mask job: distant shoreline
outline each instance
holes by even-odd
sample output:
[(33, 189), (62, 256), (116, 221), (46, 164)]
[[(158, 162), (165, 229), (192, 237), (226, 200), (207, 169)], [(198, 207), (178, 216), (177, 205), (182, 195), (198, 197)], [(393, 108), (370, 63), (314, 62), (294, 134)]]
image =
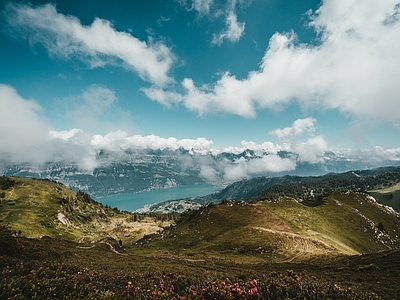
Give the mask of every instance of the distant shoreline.
[(115, 207), (120, 210), (133, 211), (143, 208), (150, 205), (170, 200), (195, 197), (204, 196), (210, 194), (219, 189), (219, 188), (210, 184), (203, 183), (199, 184), (195, 184), (173, 187), (162, 189), (122, 194), (118, 194), (110, 196), (96, 198), (96, 200), (104, 205), (108, 205), (111, 207)]

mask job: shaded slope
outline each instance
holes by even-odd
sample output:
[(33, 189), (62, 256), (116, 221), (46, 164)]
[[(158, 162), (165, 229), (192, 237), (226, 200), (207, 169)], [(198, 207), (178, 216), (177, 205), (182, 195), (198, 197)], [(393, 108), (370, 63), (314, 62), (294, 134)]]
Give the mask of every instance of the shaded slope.
[[(365, 192), (374, 189), (384, 189), (392, 187), (400, 183), (400, 167), (384, 167), (368, 170), (358, 170), (341, 173), (331, 173), (321, 176), (296, 176), (286, 175), (278, 177), (261, 177), (243, 180), (233, 183), (221, 190), (208, 195), (194, 198), (178, 199), (167, 201), (150, 206), (150, 211), (159, 212), (169, 212), (173, 210), (180, 213), (188, 207), (198, 208), (201, 205), (213, 202), (219, 203), (225, 200), (249, 200), (253, 201), (268, 200), (272, 200), (277, 197), (286, 196), (302, 200), (307, 200), (311, 197), (322, 197), (335, 191), (340, 190), (351, 190), (361, 192)], [(395, 208), (400, 203), (397, 194), (382, 195), (379, 197), (382, 202)]]
[(400, 209), (400, 184), (396, 184), (396, 185), (390, 187), (373, 190), (369, 191), (369, 192), (373, 197), (379, 201), (384, 204), (392, 207), (396, 209)]

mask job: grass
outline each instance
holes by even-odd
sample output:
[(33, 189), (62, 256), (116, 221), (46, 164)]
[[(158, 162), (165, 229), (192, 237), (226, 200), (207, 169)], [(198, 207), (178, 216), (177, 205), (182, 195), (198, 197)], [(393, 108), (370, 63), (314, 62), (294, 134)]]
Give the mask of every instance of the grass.
[[(240, 262), (279, 262), (292, 261), (301, 262), (316, 256), (335, 257), (339, 255), (355, 255), (399, 248), (400, 241), (397, 232), (400, 228), (400, 221), (397, 215), (381, 209), (377, 203), (369, 199), (368, 195), (349, 192), (334, 192), (317, 206), (307, 206), (293, 200), (285, 199), (275, 202), (259, 202), (251, 205), (245, 202), (227, 202), (220, 205), (210, 205), (197, 211), (190, 212), (183, 216), (183, 220), (176, 226), (159, 235), (149, 236), (143, 240), (139, 241), (145, 251), (160, 249), (164, 249), (171, 253), (190, 253), (197, 259), (208, 257), (219, 259), (227, 258)], [(384, 227), (383, 231), (378, 229), (379, 222)]]
[[(155, 218), (142, 215), (137, 222), (132, 222), (133, 217), (131, 213), (119, 211), (103, 205), (85, 197), (83, 193), (77, 193), (56, 182), (45, 180), (13, 177), (14, 185), (2, 191), (3, 195), (0, 199), (0, 221), (14, 231), (21, 231), (24, 236), (34, 238), (45, 236), (83, 242), (97, 241), (105, 237), (109, 236), (127, 243), (134, 243), (145, 235), (159, 231), (173, 223), (173, 221), (159, 221)], [(68, 224), (63, 224), (58, 217), (60, 213), (68, 219)]]

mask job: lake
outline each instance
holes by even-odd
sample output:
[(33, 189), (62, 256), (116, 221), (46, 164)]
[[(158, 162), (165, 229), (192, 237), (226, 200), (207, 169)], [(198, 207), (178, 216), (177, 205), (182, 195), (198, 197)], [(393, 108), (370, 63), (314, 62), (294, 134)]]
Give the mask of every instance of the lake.
[(108, 205), (111, 207), (116, 207), (120, 210), (133, 211), (140, 209), (150, 204), (153, 204), (169, 200), (186, 198), (202, 196), (210, 194), (219, 189), (219, 188), (209, 184), (195, 184), (193, 185), (189, 185), (181, 186), (158, 190), (154, 190), (135, 193), (123, 194), (119, 194), (101, 198), (96, 198), (96, 200), (104, 205)]

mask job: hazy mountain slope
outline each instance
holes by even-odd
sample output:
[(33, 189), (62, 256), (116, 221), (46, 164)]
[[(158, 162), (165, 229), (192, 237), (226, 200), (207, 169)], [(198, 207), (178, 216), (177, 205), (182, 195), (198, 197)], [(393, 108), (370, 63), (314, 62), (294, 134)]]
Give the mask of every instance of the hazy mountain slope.
[(349, 191), (343, 192), (337, 191), (324, 198), (318, 206), (308, 206), (292, 198), (279, 197), (272, 201), (262, 201), (252, 204), (246, 202), (226, 201), (219, 205), (209, 205), (198, 210), (185, 213), (182, 220), (175, 227), (162, 235), (154, 241), (143, 240), (139, 243), (176, 251), (185, 250), (194, 254), (201, 251), (202, 255), (219, 256), (227, 255), (229, 257), (244, 256), (270, 261), (283, 261), (302, 260), (321, 255), (353, 254), (368, 253), (382, 250), (395, 249), (400, 246), (400, 221), (399, 214), (392, 209), (381, 205), (368, 195)]
[[(65, 161), (49, 161), (40, 165), (32, 163), (22, 163), (18, 164), (0, 160), (0, 175), (26, 177), (45, 178), (58, 181), (75, 190), (80, 190), (89, 194), (93, 197), (101, 197), (123, 193), (132, 193), (142, 191), (208, 182), (217, 186), (225, 186), (243, 178), (264, 176), (275, 177), (281, 177), (285, 175), (300, 176), (317, 176), (332, 172), (338, 173), (352, 170), (372, 168), (382, 165), (399, 165), (400, 161), (372, 161), (368, 162), (351, 159), (328, 152), (324, 153), (322, 162), (312, 164), (300, 161), (294, 153), (279, 151), (278, 156), (290, 159), (296, 164), (295, 170), (287, 171), (280, 173), (270, 169), (256, 171), (249, 166), (258, 160), (271, 155), (262, 151), (245, 150), (240, 153), (215, 153), (204, 151), (190, 151), (182, 148), (174, 150), (167, 149), (140, 149), (118, 152), (102, 150), (91, 160), (84, 163)], [(255, 195), (250, 182), (242, 181), (250, 189), (247, 197)], [(231, 195), (228, 191), (224, 198), (242, 199), (239, 194)], [(267, 184), (264, 189), (270, 186)], [(238, 189), (241, 184), (237, 184)]]
[(392, 186), (400, 182), (400, 167), (385, 167), (376, 169), (352, 171), (336, 174), (332, 173), (321, 176), (293, 176), (287, 175), (280, 177), (262, 177), (236, 182), (230, 185), (220, 192), (213, 195), (214, 200), (221, 201), (227, 199), (244, 200), (252, 198), (259, 194), (261, 199), (268, 194), (282, 194), (304, 199), (308, 197), (312, 190), (314, 195), (328, 193), (336, 190), (347, 189), (351, 189), (357, 191), (367, 191), (373, 189)]
[(48, 163), (40, 167), (27, 164), (0, 167), (0, 174), (10, 176), (44, 178), (61, 182), (67, 186), (77, 191), (80, 190), (90, 194), (93, 197), (102, 197), (115, 194), (124, 193), (131, 193), (155, 189), (161, 189), (176, 186), (193, 184), (198, 183), (204, 183), (204, 180), (198, 176), (199, 171), (188, 168), (182, 168), (178, 159), (173, 157), (167, 157), (151, 156), (149, 155), (134, 161), (123, 161), (108, 163), (93, 170), (82, 170), (75, 164)]
[(287, 175), (279, 177), (261, 177), (235, 182), (229, 185), (221, 191), (217, 191), (209, 195), (188, 199), (183, 199), (168, 201), (150, 206), (148, 211), (161, 212), (167, 212), (176, 211), (181, 212), (189, 207), (197, 208), (201, 205), (213, 202), (218, 203), (225, 200), (248, 200), (252, 198), (252, 201), (271, 199), (282, 196), (287, 196), (302, 200), (317, 199), (336, 190), (350, 190), (362, 192), (366, 192), (375, 189), (379, 189), (383, 191), (378, 196), (378, 200), (387, 205), (390, 205), (395, 208), (392, 204), (396, 204), (396, 198), (393, 198), (393, 194), (386, 195), (382, 189), (389, 188), (393, 191), (397, 189), (392, 187), (400, 183), (400, 167), (383, 167), (381, 168), (366, 170), (359, 170), (336, 174), (332, 173), (320, 176), (295, 176)]

